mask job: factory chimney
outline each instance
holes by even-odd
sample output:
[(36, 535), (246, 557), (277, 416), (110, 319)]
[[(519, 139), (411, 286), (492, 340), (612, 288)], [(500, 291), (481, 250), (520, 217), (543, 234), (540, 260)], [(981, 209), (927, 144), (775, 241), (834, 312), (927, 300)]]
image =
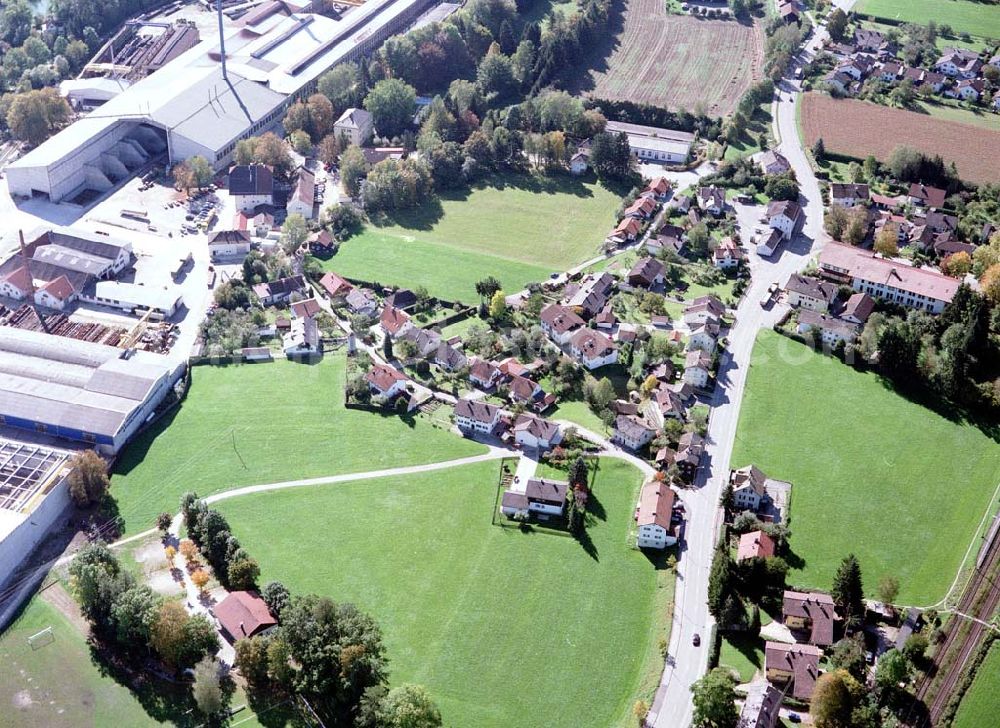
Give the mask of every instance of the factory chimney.
[(228, 80), (226, 65), (226, 56), (224, 40), (223, 25), (222, 0), (216, 0), (218, 18), (219, 32), (220, 48), (223, 80)]

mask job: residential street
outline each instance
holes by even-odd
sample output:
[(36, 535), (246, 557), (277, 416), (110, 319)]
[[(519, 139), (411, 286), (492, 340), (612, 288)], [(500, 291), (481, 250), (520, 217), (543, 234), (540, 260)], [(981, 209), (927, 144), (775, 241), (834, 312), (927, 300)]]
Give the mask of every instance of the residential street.
[[(781, 140), (778, 149), (788, 160), (799, 181), (805, 219), (797, 236), (780, 248), (771, 259), (763, 259), (751, 251), (749, 257), (753, 280), (736, 312), (736, 320), (729, 333), (727, 353), (720, 366), (706, 441), (706, 453), (693, 490), (681, 493), (687, 512), (686, 541), (681, 545), (682, 555), (679, 561), (673, 625), (665, 670), (646, 724), (658, 728), (686, 728), (692, 721), (691, 685), (706, 672), (715, 623), (707, 608), (708, 577), (722, 514), (717, 503), (728, 475), (742, 398), (756, 336), (762, 328), (771, 327), (784, 310), (778, 305), (766, 310), (759, 305), (772, 281), (784, 285), (790, 274), (799, 271), (824, 244), (823, 207), (820, 188), (798, 136), (795, 110), (801, 89), (797, 81), (783, 80), (779, 85), (773, 112), (775, 137)], [(821, 25), (805, 45), (810, 57), (826, 34)], [(695, 633), (701, 636), (700, 647), (692, 644)], [(851, 2), (840, 2), (841, 7), (850, 7)]]

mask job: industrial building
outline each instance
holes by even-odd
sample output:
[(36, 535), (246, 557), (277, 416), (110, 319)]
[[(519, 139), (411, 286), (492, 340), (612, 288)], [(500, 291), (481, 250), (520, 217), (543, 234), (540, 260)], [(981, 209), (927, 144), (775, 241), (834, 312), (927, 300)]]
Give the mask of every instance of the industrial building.
[(164, 158), (172, 164), (195, 155), (206, 157), (217, 171), (229, 165), (238, 140), (261, 133), (278, 123), (288, 105), (314, 91), (318, 77), (337, 63), (356, 60), (378, 47), (386, 38), (405, 29), (435, 0), (372, 0), (336, 19), (312, 13), (294, 12), (288, 3), (273, 2), (242, 17), (239, 26), (207, 39), (177, 56), (155, 73), (140, 80), (7, 167), (10, 194), (83, 204), (127, 179), (150, 162)]
[(627, 135), (631, 152), (641, 162), (649, 162), (663, 164), (678, 164), (686, 162), (690, 154), (690, 150), (695, 140), (695, 135), (691, 133), (675, 130), (614, 121), (608, 121), (605, 130), (610, 133), (623, 133)]
[(162, 355), (54, 336), (41, 332), (0, 326), (0, 424), (77, 442), (82, 442), (102, 452), (112, 454), (118, 452), (152, 414), (183, 373), (184, 364), (176, 364)]
[(67, 463), (70, 452), (41, 445), (0, 438), (0, 589), (18, 573), (18, 568), (60, 519), (70, 504), (70, 499), (66, 480), (69, 470)]

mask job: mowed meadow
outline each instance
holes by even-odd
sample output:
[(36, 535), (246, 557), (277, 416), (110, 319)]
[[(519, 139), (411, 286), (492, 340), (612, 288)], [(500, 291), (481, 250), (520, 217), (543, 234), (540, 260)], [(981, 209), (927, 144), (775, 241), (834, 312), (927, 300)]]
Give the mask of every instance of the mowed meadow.
[(829, 152), (859, 158), (872, 155), (884, 162), (896, 147), (905, 145), (931, 155), (939, 154), (947, 162), (955, 161), (961, 179), (978, 184), (1000, 181), (1000, 132), (928, 115), (851, 99), (835, 99), (823, 93), (811, 92), (803, 95), (801, 111), (802, 129), (806, 144), (811, 146), (819, 138), (823, 139), (825, 147)]
[(945, 596), (987, 509), (996, 510), (995, 490), (1000, 480), (1000, 447), (970, 422), (954, 421), (898, 394), (877, 374), (861, 372), (772, 331), (763, 331), (758, 337), (747, 382), (732, 459), (733, 468), (755, 463), (770, 477), (792, 482), (790, 584), (827, 590), (842, 557), (853, 551), (861, 563), (867, 593), (873, 596), (880, 578), (889, 574), (900, 580), (899, 603), (929, 606)]
[(744, 91), (762, 77), (764, 38), (761, 26), (728, 20), (711, 20), (667, 13), (665, 0), (617, 0), (612, 7), (612, 27), (606, 44), (595, 49), (588, 67), (580, 68), (580, 77), (570, 86), (577, 92), (600, 99), (625, 100), (691, 111), (700, 103), (709, 116), (723, 116), (732, 112)]
[(262, 563), (261, 582), (279, 578), (295, 593), (311, 592), (354, 603), (377, 618), (383, 631), (391, 685), (414, 682), (427, 686), (448, 727), (526, 727), (635, 726), (631, 710), (636, 698), (650, 700), (664, 663), (657, 643), (668, 635), (674, 574), (626, 543), (642, 473), (624, 461), (604, 458), (595, 476), (588, 547), (567, 535), (522, 531), (490, 524), (497, 496), (498, 461), (402, 477), (302, 488), (236, 498), (217, 503), (243, 545)]
[(597, 183), (564, 176), (519, 175), (511, 174), (494, 176), (486, 183), (463, 191), (445, 192), (421, 207), (366, 225), (364, 231), (345, 242), (334, 256), (323, 262), (325, 267), (347, 277), (393, 285), (425, 286), (432, 295), (467, 303), (476, 301), (475, 282), (489, 275), (497, 277), (510, 293), (598, 255), (604, 238), (616, 223), (615, 213), (621, 202), (622, 190), (612, 191)]

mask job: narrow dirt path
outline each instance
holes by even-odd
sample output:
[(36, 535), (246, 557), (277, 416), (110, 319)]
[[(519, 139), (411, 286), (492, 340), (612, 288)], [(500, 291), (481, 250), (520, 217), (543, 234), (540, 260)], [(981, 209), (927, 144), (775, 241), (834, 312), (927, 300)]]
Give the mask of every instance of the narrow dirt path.
[(73, 626), (82, 636), (88, 637), (90, 633), (90, 624), (82, 614), (77, 603), (73, 598), (64, 588), (60, 582), (56, 582), (40, 592), (41, 599), (57, 609)]

